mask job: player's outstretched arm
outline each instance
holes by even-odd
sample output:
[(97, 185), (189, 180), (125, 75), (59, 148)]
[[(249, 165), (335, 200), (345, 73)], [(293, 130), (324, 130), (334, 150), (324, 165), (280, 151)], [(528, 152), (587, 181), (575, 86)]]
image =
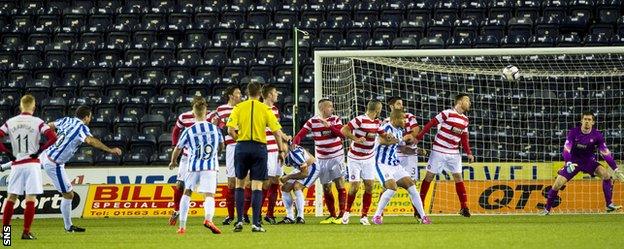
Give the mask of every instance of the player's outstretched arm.
[(85, 143), (93, 147), (101, 150), (111, 154), (119, 156), (123, 154), (122, 153), (121, 149), (117, 148), (111, 148), (102, 143), (102, 142), (98, 139), (94, 137), (90, 136), (85, 139)]
[(308, 134), (308, 129), (304, 127), (303, 126), (293, 139), (292, 143), (295, 144), (300, 144), (301, 140)]
[(347, 125), (346, 125), (342, 127), (341, 132), (345, 137), (355, 142), (364, 142), (365, 140), (365, 138), (364, 137), (360, 138), (357, 138), (352, 132), (351, 128)]
[(177, 159), (180, 155), (182, 151), (177, 145), (172, 152), (171, 160), (169, 165), (169, 169), (172, 170), (176, 167), (178, 166), (177, 161)]
[(42, 146), (39, 149), (36, 153), (30, 155), (30, 157), (34, 159), (39, 157), (40, 154), (44, 151), (51, 146), (56, 143), (57, 139), (57, 135), (54, 129), (47, 129), (44, 134), (43, 134), (46, 139), (46, 143)]
[(433, 126), (435, 126), (439, 124), (439, 122), (436, 118), (432, 118), (423, 128), (422, 131), (419, 132), (416, 137), (416, 143), (424, 138), (425, 134), (427, 134)]

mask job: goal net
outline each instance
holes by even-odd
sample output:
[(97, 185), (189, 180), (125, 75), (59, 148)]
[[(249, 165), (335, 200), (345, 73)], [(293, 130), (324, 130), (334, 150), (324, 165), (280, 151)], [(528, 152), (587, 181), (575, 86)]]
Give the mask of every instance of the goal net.
[[(389, 110), (385, 100), (392, 96), (401, 96), (406, 111), (416, 115), (421, 127), (441, 111), (452, 107), (454, 96), (459, 93), (468, 93), (473, 105), (468, 113), (470, 144), (478, 162), (469, 164), (464, 153), (462, 164), (470, 211), (475, 214), (538, 213), (546, 203), (546, 194), (564, 163), (561, 154), (567, 131), (580, 124), (580, 113), (590, 111), (597, 115), (596, 127), (603, 132), (608, 146), (619, 164), (622, 159), (624, 100), (624, 47), (601, 47), (594, 48), (479, 49), (439, 50), (317, 51), (315, 55), (315, 99), (328, 98), (333, 100), (336, 112), (346, 122), (356, 116), (364, 113), (367, 100), (378, 99), (385, 103), (381, 118), (387, 117)], [(602, 187), (602, 180), (585, 174), (579, 174), (561, 190), (553, 213), (590, 213), (605, 212), (605, 200)], [(425, 209), (432, 214), (456, 214), (460, 208), (452, 176), (442, 173), (432, 185), (425, 201)], [(404, 191), (397, 194), (386, 210), (385, 214), (412, 214), (408, 194)], [(520, 79), (511, 81), (503, 76), (502, 71), (508, 64), (519, 68)], [(624, 191), (620, 182), (614, 182), (613, 203), (624, 204)], [(419, 147), (431, 150), (435, 128), (419, 143)], [(428, 157), (419, 157), (420, 184), (424, 176)], [(375, 208), (376, 198), (381, 191), (381, 185), (377, 183), (371, 209)], [(598, 155), (604, 167), (610, 169)]]

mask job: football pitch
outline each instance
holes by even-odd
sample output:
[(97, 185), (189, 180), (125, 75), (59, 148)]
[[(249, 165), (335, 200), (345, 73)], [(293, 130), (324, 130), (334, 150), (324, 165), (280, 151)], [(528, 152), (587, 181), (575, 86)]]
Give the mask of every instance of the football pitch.
[(219, 226), (224, 234), (217, 235), (211, 234), (202, 224), (202, 218), (189, 218), (186, 235), (177, 235), (176, 227), (168, 226), (166, 218), (92, 219), (75, 219), (74, 224), (88, 228), (85, 234), (69, 234), (64, 232), (61, 219), (36, 219), (32, 231), (39, 239), (32, 241), (23, 241), (18, 238), (21, 233), (22, 220), (15, 220), (13, 224), (12, 247), (19, 248), (44, 248), (49, 249), (72, 248), (409, 248), (624, 248), (624, 214), (596, 215), (555, 215), (548, 216), (526, 215), (518, 216), (475, 216), (468, 218), (456, 216), (432, 216), (432, 225), (418, 225), (412, 217), (385, 217), (383, 225), (361, 226), (356, 217), (352, 217), (350, 225), (321, 225), (317, 223), (322, 219), (309, 217), (304, 225), (265, 225), (267, 233), (252, 233), (248, 224), (241, 233), (232, 233), (232, 226)]

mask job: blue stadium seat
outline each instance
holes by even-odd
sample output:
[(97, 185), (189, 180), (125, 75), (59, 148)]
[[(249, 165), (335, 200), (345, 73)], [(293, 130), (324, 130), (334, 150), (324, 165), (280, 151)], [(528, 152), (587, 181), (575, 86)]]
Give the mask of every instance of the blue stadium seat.
[(137, 123), (138, 126), (138, 117), (142, 116), (147, 112), (147, 108), (145, 104), (148, 101), (142, 97), (128, 97), (121, 100), (121, 113), (123, 116), (121, 117), (119, 122), (133, 123)]
[(37, 99), (44, 99), (48, 97), (50, 92), (51, 85), (49, 81), (47, 80), (37, 79), (35, 80), (29, 81), (25, 83), (25, 93), (28, 93), (32, 95)]
[(589, 34), (584, 38), (583, 42), (584, 46), (609, 46), (611, 45), (611, 41), (610, 36), (598, 34)]
[(491, 19), (495, 18), (497, 19), (501, 19), (507, 21), (513, 16), (514, 3), (513, 1), (505, 0), (491, 0), (489, 6), (489, 16), (487, 16)]
[(570, 0), (568, 6), (568, 12), (570, 16), (583, 16), (589, 18), (587, 19), (591, 19), (593, 18), (593, 14), (595, 10), (595, 1), (591, 0)]
[(373, 38), (376, 39), (387, 39), (391, 40), (395, 38), (397, 34), (396, 30), (398, 29), (398, 23), (391, 21), (378, 21), (373, 24)]
[(472, 19), (462, 19), (460, 20), (456, 20), (453, 24), (453, 36), (469, 37), (473, 39), (477, 36), (478, 32), (479, 24), (476, 20)]
[(534, 20), (540, 17), (540, 15), (541, 1), (533, 0), (520, 0), (522, 1), (517, 1), (516, 6), (515, 16), (518, 17), (528, 17)]
[(322, 39), (333, 39), (340, 40), (344, 38), (344, 28), (348, 26), (348, 23), (345, 21), (329, 21), (325, 22), (322, 22), (319, 27), (319, 38)]
[(589, 34), (600, 35), (611, 37), (615, 34), (613, 24), (604, 23), (600, 23), (598, 24), (592, 24), (589, 29)]
[(230, 5), (223, 5), (220, 11), (221, 13), (221, 17), (220, 21), (223, 23), (230, 23), (234, 25), (234, 26), (238, 26), (244, 24), (245, 22), (247, 9), (246, 7), (241, 5), (232, 4)]
[(431, 19), (433, 6), (432, 1), (424, 0), (418, 0), (414, 1), (410, 1), (407, 5), (406, 8), (407, 9), (406, 16), (406, 20), (420, 20), (424, 22), (428, 22)]
[(171, 148), (167, 148), (169, 149), (161, 150), (157, 153), (153, 154), (151, 159), (150, 160), (153, 165), (168, 165), (171, 159), (172, 150), (174, 150)]
[(486, 18), (486, 13), (488, 9), (487, 3), (482, 0), (470, 0), (468, 1), (462, 1), (460, 4), (460, 18), (465, 19), (470, 19), (474, 20), (479, 23)]
[[(94, 161), (93, 156), (93, 150), (88, 150), (92, 153), (84, 152), (87, 151), (80, 148), (79, 149), (67, 163), (67, 165), (76, 166), (89, 166), (93, 165)], [(84, 148), (88, 148), (89, 149), (88, 147), (84, 147)]]
[(94, 154), (94, 164), (101, 166), (120, 166), (122, 161), (120, 156), (116, 156), (111, 154), (109, 154), (102, 152), (96, 151)]
[(558, 37), (556, 46), (563, 47), (574, 47), (581, 46), (581, 42), (582, 42), (579, 36), (574, 34), (570, 34), (568, 35), (562, 35)]
[(458, 20), (458, 16), (460, 5), (458, 0), (444, 0), (440, 1), (436, 1), (433, 11), (433, 19), (438, 20), (446, 20), (451, 23), (453, 23), (457, 18)]
[[(150, 155), (156, 152), (156, 148), (157, 142), (155, 136), (150, 134), (134, 134), (130, 139), (130, 143), (129, 147), (130, 151), (138, 152), (138, 153), (146, 155)], [(127, 153), (130, 154), (132, 153)]]
[(529, 38), (528, 45), (530, 47), (553, 47), (556, 41), (555, 36), (545, 35), (537, 35), (537, 34)]
[(369, 39), (365, 44), (365, 49), (372, 50), (376, 50), (387, 49), (390, 47), (391, 43), (389, 40), (381, 38), (382, 39)]
[[(172, 108), (174, 101), (170, 96), (154, 96), (149, 99), (148, 113), (152, 115), (161, 115), (163, 118), (164, 123), (164, 117), (169, 117), (172, 113)], [(142, 130), (144, 123), (144, 119), (153, 118), (152, 116), (144, 115), (141, 120)]]
[(396, 38), (393, 40), (391, 45), (393, 49), (417, 49), (418, 47), (418, 41), (413, 37), (398, 37), (400, 38)]
[(498, 38), (496, 39), (501, 39), (505, 34), (506, 27), (507, 23), (505, 20), (501, 19), (487, 19), (482, 22), (481, 26), (480, 35), (483, 36), (492, 36)]
[(265, 39), (265, 35), (266, 31), (264, 25), (256, 24), (251, 24), (253, 25), (248, 25), (239, 31), (239, 37), (240, 37), (242, 41), (258, 43), (261, 40)]
[(355, 38), (351, 38), (345, 39), (339, 42), (339, 46), (341, 50), (358, 50), (363, 49), (364, 45), (364, 41), (363, 39), (358, 37), (353, 37)]
[(567, 3), (566, 1), (554, 0), (547, 0), (542, 3), (542, 16), (546, 16), (547, 17), (551, 16), (561, 18), (567, 16), (566, 11), (567, 7)]
[(560, 18), (552, 17), (540, 17), (536, 20), (535, 25), (535, 35), (540, 36), (555, 36), (555, 37), (559, 36), (559, 29), (561, 21), (561, 19)]
[(529, 18), (526, 17), (522, 18), (511, 18), (508, 23), (508, 32), (507, 34), (511, 36), (523, 36), (528, 37), (532, 35), (533, 25), (533, 21)]
[(445, 40), (452, 35), (452, 28), (450, 20), (444, 19), (437, 20), (431, 19), (428, 24), (427, 35), (429, 37), (439, 37)]
[(445, 41), (442, 37), (425, 37), (419, 40), (419, 48), (422, 49), (443, 49), (445, 46)]
[(402, 22), (404, 19), (404, 10), (406, 7), (404, 2), (400, 1), (389, 1), (391, 2), (386, 2), (382, 4), (380, 8), (381, 10), (379, 16), (379, 20), (384, 21), (398, 23)]
[(365, 22), (374, 22), (379, 20), (378, 11), (379, 13), (380, 8), (379, 4), (374, 2), (368, 2), (370, 3), (363, 2), (359, 2), (361, 3), (357, 3), (354, 7), (353, 14), (353, 19), (354, 21)]
[(301, 6), (300, 13), (300, 17), (302, 22), (307, 22), (307, 21), (316, 23), (320, 23), (325, 21), (325, 17), (326, 9), (324, 4), (322, 2), (321, 4), (315, 3), (306, 3)]
[(447, 40), (446, 45), (447, 48), (470, 48), (472, 47), (474, 42), (472, 37), (468, 36), (453, 36)]
[(400, 37), (412, 37), (417, 40), (423, 37), (424, 37), (426, 26), (426, 25), (422, 20), (406, 21), (408, 20), (401, 22), (399, 32)]
[(586, 33), (589, 23), (589, 19), (588, 17), (580, 16), (568, 16), (564, 18), (560, 28), (561, 33), (564, 34), (570, 33), (573, 34), (581, 34)]
[(509, 48), (520, 47), (525, 47), (527, 44), (527, 37), (523, 36), (505, 36), (501, 39), (500, 46), (503, 47)]
[(596, 3), (596, 11), (599, 23), (611, 24), (615, 24), (620, 16), (620, 12), (621, 0), (597, 0)]

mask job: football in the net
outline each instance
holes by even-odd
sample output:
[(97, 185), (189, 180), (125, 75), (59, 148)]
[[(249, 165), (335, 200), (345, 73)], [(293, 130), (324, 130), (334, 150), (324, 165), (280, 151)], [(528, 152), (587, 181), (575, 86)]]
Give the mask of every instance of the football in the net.
[(508, 81), (515, 81), (519, 79), (521, 75), (520, 74), (519, 68), (513, 65), (509, 65), (504, 68), (503, 67), (502, 73), (503, 77)]

